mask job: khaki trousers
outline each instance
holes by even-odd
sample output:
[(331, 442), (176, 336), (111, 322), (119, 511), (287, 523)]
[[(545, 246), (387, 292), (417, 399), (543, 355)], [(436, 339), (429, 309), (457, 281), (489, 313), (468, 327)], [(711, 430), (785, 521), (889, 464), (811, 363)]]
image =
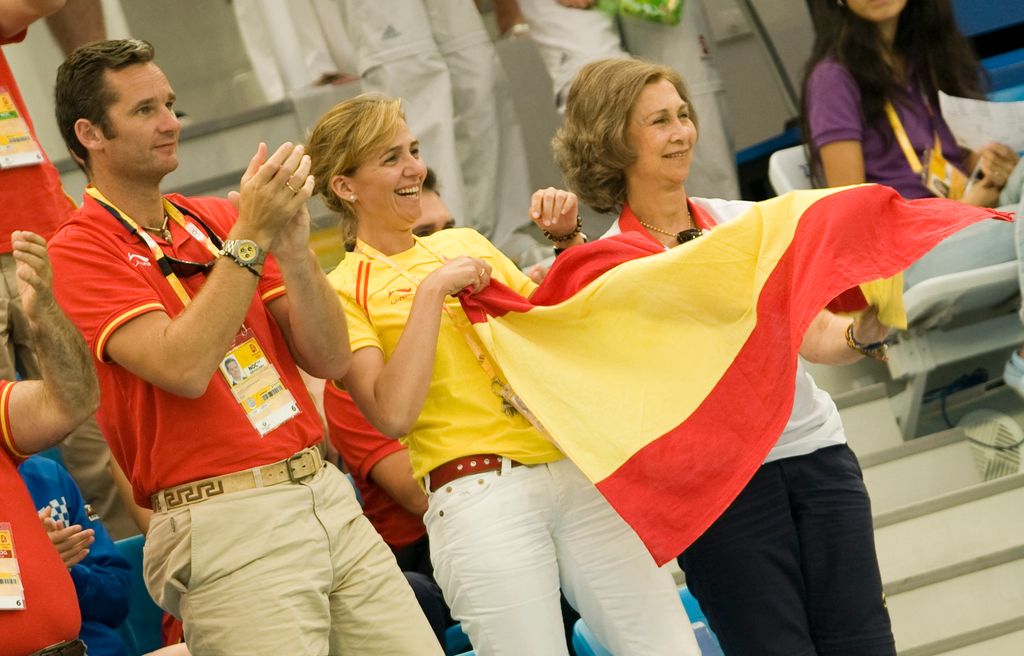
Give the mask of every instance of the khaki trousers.
[(186, 642), (193, 654), (304, 654), (442, 655), (442, 650), (391, 552), (363, 515), (350, 484), (337, 469), (328, 464), (315, 476), (303, 482), (237, 492), (153, 516), (144, 551), (144, 576), (150, 593), (160, 606), (183, 620)]
[[(109, 470), (111, 453), (94, 419), (90, 417), (77, 428), (61, 443), (60, 448), (65, 465), (78, 485), (85, 499), (100, 516), (114, 540), (137, 534), (138, 529), (118, 495)], [(41, 378), (27, 319), (18, 296), (15, 261), (12, 254), (0, 254), (0, 359), (0, 378), (14, 381), (17, 369), (26, 379)]]

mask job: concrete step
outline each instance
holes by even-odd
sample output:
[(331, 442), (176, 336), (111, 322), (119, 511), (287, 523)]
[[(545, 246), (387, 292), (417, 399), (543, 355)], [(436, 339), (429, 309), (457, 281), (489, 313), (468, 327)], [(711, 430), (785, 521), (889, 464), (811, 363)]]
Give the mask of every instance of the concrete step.
[[(1018, 639), (1011, 635), (1024, 631), (1024, 522), (1020, 521), (1024, 498), (1024, 472), (967, 487), (875, 515), (875, 543), (900, 656), (931, 656), (962, 649), (975, 649), (964, 653), (995, 654)], [(913, 461), (963, 442), (949, 433), (930, 437), (932, 448), (898, 459), (874, 464), (869, 470), (902, 460)], [(985, 652), (979, 645), (991, 642), (993, 651)]]
[[(1019, 629), (996, 637), (953, 649), (949, 651), (942, 652), (942, 656), (1019, 656), (1024, 653), (1024, 629)], [(990, 633), (992, 629), (1001, 630), (1006, 624), (1019, 627), (1024, 625), (1024, 616), (1013, 621), (992, 627), (986, 627)]]
[(901, 656), (931, 656), (945, 653), (953, 649), (964, 648), (1020, 631), (1024, 626), (1022, 615), (1024, 608), (1024, 558), (1020, 557), (1014, 560), (959, 576), (888, 596), (888, 606), (892, 619), (897, 648)]
[[(858, 389), (831, 393), (839, 411), (850, 446), (860, 456), (897, 447), (905, 443), (894, 415), (886, 383), (875, 383)], [(819, 367), (812, 375), (816, 382), (830, 372)], [(846, 369), (837, 366), (830, 369)]]
[(888, 594), (898, 594), (934, 584), (1018, 558), (1024, 558), (1024, 522), (1020, 521), (1024, 500), (1024, 474), (1017, 474), (966, 488), (875, 516), (875, 539), (880, 569)]
[(863, 470), (865, 483), (871, 496), (873, 512), (877, 515), (984, 482), (975, 464), (970, 445), (961, 429), (952, 429), (914, 440), (890, 448), (858, 455)]

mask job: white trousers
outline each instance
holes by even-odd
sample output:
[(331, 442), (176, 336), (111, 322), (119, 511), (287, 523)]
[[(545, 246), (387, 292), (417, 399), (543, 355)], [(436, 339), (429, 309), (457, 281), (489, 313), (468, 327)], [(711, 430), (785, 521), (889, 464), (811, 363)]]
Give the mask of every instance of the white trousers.
[(685, 3), (681, 23), (676, 26), (668, 26), (641, 19), (629, 18), (616, 19), (597, 9), (581, 10), (564, 7), (553, 0), (518, 0), (522, 13), (530, 25), (530, 36), (537, 44), (554, 85), (555, 98), (561, 109), (575, 75), (587, 63), (606, 58), (634, 56), (667, 65), (681, 74), (686, 82), (698, 119), (698, 142), (686, 187), (688, 195), (730, 199), (740, 198), (734, 151), (726, 113), (724, 88), (712, 59), (710, 35), (700, 2), (692, 0)]
[(460, 620), (479, 656), (567, 655), (560, 610), (559, 588), (600, 639), (614, 654), (675, 655), (699, 655), (697, 644), (670, 574), (658, 568), (633, 530), (625, 523), (572, 462), (566, 459), (548, 465), (508, 467), (502, 472), (490, 472), (460, 478), (430, 495), (426, 521), (435, 576), (455, 619)]
[(525, 151), (519, 120), (513, 106), (506, 78), (495, 49), (472, 0), (390, 0), (384, 3), (365, 0), (339, 0), (343, 23), (354, 47), (364, 89), (403, 98), (410, 130), (421, 143), (423, 161), (437, 172), (443, 197), (460, 225), (476, 228), (517, 263), (524, 264), (522, 255), (538, 245), (527, 231), (531, 223), (528, 216), (530, 190)]
[(253, 66), (254, 72), (269, 102), (282, 100), (289, 91), (310, 86), (324, 75), (354, 72), (355, 56), (344, 32), (337, 6), (330, 0), (233, 0), (233, 5), (243, 44)]

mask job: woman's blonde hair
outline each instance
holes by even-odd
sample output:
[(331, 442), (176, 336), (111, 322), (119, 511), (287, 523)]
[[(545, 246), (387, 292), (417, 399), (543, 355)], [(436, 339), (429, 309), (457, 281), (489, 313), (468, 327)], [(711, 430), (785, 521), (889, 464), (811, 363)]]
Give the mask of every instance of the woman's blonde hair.
[(635, 161), (636, 154), (629, 145), (627, 137), (628, 119), (634, 104), (646, 85), (662, 80), (670, 82), (688, 106), (691, 120), (697, 126), (696, 114), (681, 76), (669, 67), (636, 59), (606, 59), (590, 63), (581, 69), (573, 82), (568, 95), (563, 125), (556, 133), (552, 143), (555, 159), (563, 174), (567, 186), (579, 196), (581, 200), (599, 212), (620, 211), (626, 199), (625, 169)]
[(338, 196), (331, 188), (331, 180), (338, 175), (351, 175), (375, 151), (381, 148), (399, 132), (405, 120), (400, 101), (380, 94), (368, 93), (338, 103), (322, 116), (310, 134), (306, 149), (312, 161), (311, 173), (315, 179), (314, 192), (320, 195), (328, 208), (340, 214), (342, 238), (347, 248), (354, 245), (357, 225), (355, 210), (351, 202)]

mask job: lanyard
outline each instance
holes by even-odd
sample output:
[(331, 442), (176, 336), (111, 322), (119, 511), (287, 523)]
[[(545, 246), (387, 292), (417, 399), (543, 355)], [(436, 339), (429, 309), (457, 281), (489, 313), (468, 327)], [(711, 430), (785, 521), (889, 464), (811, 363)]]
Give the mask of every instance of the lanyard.
[[(912, 145), (893, 105), (890, 101), (886, 101), (885, 106), (885, 111), (889, 122), (906, 159), (912, 170), (916, 174), (920, 174), (923, 169), (923, 167)], [(941, 142), (938, 133), (933, 126), (934, 142), (934, 147), (937, 152), (941, 153)], [(931, 116), (931, 109), (928, 105), (929, 116)]]
[[(119, 209), (93, 186), (88, 186), (85, 191), (105, 209), (132, 234), (145, 243), (162, 273), (183, 304), (187, 307), (191, 298), (178, 277), (173, 271), (167, 257), (157, 242), (130, 217)], [(213, 235), (207, 226), (195, 216), (190, 214), (206, 231), (205, 233), (194, 225), (185, 221), (184, 216), (185, 210), (180, 209), (163, 197), (164, 212), (191, 235), (203, 243), (215, 257), (219, 257), (221, 251), (212, 244), (206, 233)]]
[[(496, 367), (471, 330), (461, 322), (445, 302), (442, 308), (465, 341), (479, 364), (491, 381), (491, 391), (502, 400), (502, 409), (505, 414), (511, 416), (519, 412), (542, 433), (547, 434), (533, 414), (525, 406), (522, 400), (499, 375)], [(400, 266), (389, 257), (362, 241), (357, 239), (355, 250), (369, 258), (386, 264), (418, 289), (423, 280)], [(418, 238), (413, 236), (415, 243), (423, 248), (441, 264), (447, 263), (447, 258), (435, 252)]]

